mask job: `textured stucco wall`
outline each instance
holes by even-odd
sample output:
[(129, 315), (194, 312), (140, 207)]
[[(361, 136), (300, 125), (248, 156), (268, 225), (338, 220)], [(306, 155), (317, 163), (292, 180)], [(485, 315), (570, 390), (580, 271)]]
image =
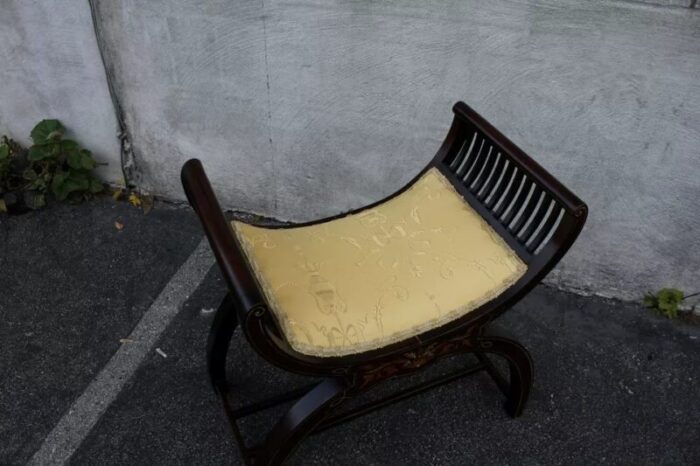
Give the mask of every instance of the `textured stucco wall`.
[(396, 190), (431, 158), (451, 121), (450, 105), (460, 98), (476, 108), (590, 204), (591, 217), (581, 239), (549, 280), (560, 284), (628, 298), (666, 284), (695, 290), (700, 281), (700, 207), (700, 16), (696, 11), (639, 3), (558, 1), (327, 1), (210, 1), (196, 7), (188, 1), (132, 0), (117, 3), (100, 0), (98, 11), (108, 47), (107, 54), (123, 102), (144, 182), (161, 195), (183, 198), (177, 174), (182, 163), (189, 157), (202, 158), (225, 205), (285, 219), (307, 219), (359, 206)]
[[(202, 158), (224, 205), (284, 219), (308, 219), (357, 207), (388, 194), (406, 182), (432, 157), (451, 121), (450, 105), (457, 99), (468, 102), (587, 201), (592, 213), (580, 240), (549, 280), (558, 284), (621, 297), (636, 297), (644, 290), (670, 284), (692, 291), (700, 285), (700, 206), (700, 11), (680, 8), (690, 0), (645, 0), (640, 2), (553, 0), (344, 1), (336, 0), (209, 0), (201, 3), (184, 0), (94, 0), (108, 69), (124, 112), (142, 185), (160, 195), (183, 199), (178, 173), (182, 162), (191, 157)], [(50, 116), (61, 118), (84, 144), (110, 163), (109, 176), (118, 180), (116, 124), (86, 2), (24, 2), (3, 0), (0, 18), (0, 52), (5, 59), (0, 69), (0, 129), (24, 137), (36, 120)]]
[(88, 1), (51, 0), (45, 1), (3, 0), (0, 3), (0, 134), (8, 134), (25, 144), (29, 143), (29, 134), (34, 125), (44, 118), (58, 118), (71, 131), (69, 135), (94, 152), (97, 161), (109, 164), (97, 170), (107, 181), (117, 181), (122, 178), (116, 120), (96, 42)]

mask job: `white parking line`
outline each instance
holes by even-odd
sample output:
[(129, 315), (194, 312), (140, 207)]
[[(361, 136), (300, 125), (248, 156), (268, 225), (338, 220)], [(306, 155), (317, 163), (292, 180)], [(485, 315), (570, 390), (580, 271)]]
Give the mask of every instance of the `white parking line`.
[(142, 362), (151, 351), (162, 333), (181, 309), (183, 304), (203, 280), (214, 261), (206, 239), (201, 241), (194, 251), (167, 284), (119, 349), (59, 421), (27, 464), (34, 465), (61, 465), (67, 462)]

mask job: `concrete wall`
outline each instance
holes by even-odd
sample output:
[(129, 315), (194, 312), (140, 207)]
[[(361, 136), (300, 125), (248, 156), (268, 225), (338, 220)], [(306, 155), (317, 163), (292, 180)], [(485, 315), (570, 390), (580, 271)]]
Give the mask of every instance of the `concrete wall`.
[[(283, 219), (308, 219), (357, 207), (387, 194), (404, 184), (432, 157), (451, 121), (450, 106), (458, 99), (469, 103), (588, 202), (592, 214), (583, 236), (549, 280), (562, 286), (629, 298), (651, 288), (672, 284), (690, 291), (700, 287), (700, 209), (696, 204), (700, 191), (700, 12), (669, 5), (685, 5), (689, 0), (657, 0), (645, 2), (550, 0), (355, 1), (325, 0), (209, 0), (203, 3), (179, 0), (94, 1), (109, 72), (125, 114), (141, 185), (161, 195), (182, 200), (178, 174), (181, 164), (190, 157), (202, 158), (225, 205)], [(49, 34), (64, 35), (75, 26), (55, 26), (55, 15), (11, 0), (13, 18), (1, 24), (50, 18)], [(45, 49), (36, 47), (23, 53), (40, 56), (48, 73), (60, 73), (61, 67)], [(83, 41), (80, 52), (92, 54), (83, 67), (100, 74), (94, 42)], [(88, 10), (68, 19), (88, 30)], [(46, 85), (41, 78), (26, 83), (27, 94)], [(108, 117), (96, 109), (107, 103), (105, 93), (88, 111)], [(74, 91), (86, 86), (81, 81), (65, 86)], [(99, 140), (113, 142), (113, 128)], [(7, 125), (9, 112), (1, 111), (0, 122)]]
[(36, 1), (0, 0), (0, 134), (7, 134), (28, 145), (30, 131), (41, 119), (59, 118), (70, 131), (69, 135), (94, 152), (96, 160), (110, 165), (99, 168), (99, 172), (105, 179), (116, 181), (122, 178), (115, 115), (95, 38), (90, 10), (87, 3), (64, 0)]
[(590, 203), (591, 217), (583, 236), (551, 280), (567, 286), (627, 297), (667, 284), (692, 289), (700, 286), (700, 254), (688, 254), (700, 250), (700, 210), (695, 202), (700, 196), (700, 15), (690, 10), (629, 3), (564, 1), (550, 2), (476, 0), (447, 2), (289, 1), (210, 1), (199, 7), (185, 1), (132, 0), (121, 3), (99, 1), (99, 14), (115, 76), (145, 184), (162, 195), (182, 198), (177, 173), (182, 162), (193, 156), (203, 159), (226, 205), (284, 219), (309, 219), (359, 206), (396, 190), (431, 158), (451, 120), (450, 106), (458, 98), (467, 101)]

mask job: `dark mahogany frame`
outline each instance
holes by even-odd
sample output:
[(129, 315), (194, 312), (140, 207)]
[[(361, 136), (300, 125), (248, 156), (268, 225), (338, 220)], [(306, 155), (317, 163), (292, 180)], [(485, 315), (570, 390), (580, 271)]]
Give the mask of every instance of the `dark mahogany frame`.
[[(444, 142), (431, 162), (405, 187), (384, 199), (363, 208), (307, 223), (274, 227), (287, 228), (325, 222), (378, 205), (405, 191), (426, 171), (433, 167), (439, 169), (463, 197), (493, 228), (528, 266), (526, 274), (498, 297), (454, 321), (411, 338), (372, 351), (336, 357), (317, 357), (296, 352), (285, 339), (238, 242), (224, 216), (200, 162), (195, 159), (187, 161), (182, 170), (182, 182), (189, 201), (199, 216), (229, 290), (215, 316), (208, 342), (207, 361), (212, 384), (221, 400), (246, 464), (280, 464), (289, 456), (304, 437), (433, 387), (485, 369), (507, 397), (506, 410), (514, 417), (521, 414), (532, 383), (532, 362), (526, 349), (514, 340), (492, 333), (487, 325), (529, 292), (559, 261), (580, 233), (587, 216), (587, 207), (580, 199), (466, 104), (459, 102), (453, 106), (455, 117)], [(234, 330), (239, 324), (252, 347), (271, 364), (291, 372), (322, 378), (321, 382), (248, 406), (234, 409), (232, 387), (226, 380), (226, 356)], [(458, 353), (473, 353), (478, 363), (348, 411), (340, 409), (345, 401), (390, 378), (415, 371), (442, 357)], [(237, 425), (238, 418), (293, 400), (297, 400), (272, 429), (260, 445), (247, 448)], [(502, 376), (486, 353), (502, 357), (508, 362), (510, 378)]]

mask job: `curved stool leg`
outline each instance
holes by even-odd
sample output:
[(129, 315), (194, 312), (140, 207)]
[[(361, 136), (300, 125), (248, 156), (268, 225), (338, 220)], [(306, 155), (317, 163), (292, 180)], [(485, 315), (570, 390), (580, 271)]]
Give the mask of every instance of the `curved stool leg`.
[(279, 465), (291, 454), (305, 437), (310, 434), (329, 413), (331, 409), (336, 407), (343, 401), (347, 386), (340, 379), (326, 379), (311, 390), (294, 404), (290, 409), (276, 424), (270, 432), (262, 446), (254, 452), (251, 458), (251, 465)]
[[(478, 355), (480, 360), (487, 363), (487, 369), (489, 373), (508, 399), (505, 406), (508, 413), (514, 418), (520, 416), (527, 401), (532, 384), (533, 376), (533, 367), (532, 360), (526, 348), (516, 341), (505, 337), (492, 335), (485, 335), (478, 338), (478, 346), (480, 351)], [(482, 353), (491, 353), (506, 359), (508, 363), (510, 375), (510, 383), (506, 382), (491, 362)]]
[(234, 302), (232, 295), (228, 292), (216, 312), (209, 335), (207, 343), (207, 362), (209, 374), (211, 382), (215, 389), (220, 395), (224, 395), (227, 390), (226, 367), (226, 357), (232, 336), (238, 324)]

